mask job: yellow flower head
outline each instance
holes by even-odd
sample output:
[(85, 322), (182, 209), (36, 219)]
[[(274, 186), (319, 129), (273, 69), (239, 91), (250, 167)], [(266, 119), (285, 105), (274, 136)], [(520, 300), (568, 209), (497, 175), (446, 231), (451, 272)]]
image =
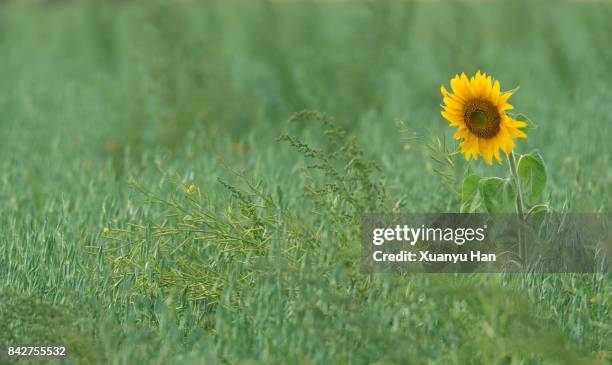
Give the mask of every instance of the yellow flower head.
[(474, 77), (468, 78), (464, 73), (455, 76), (450, 82), (453, 93), (448, 92), (445, 87), (441, 86), (444, 104), (441, 115), (449, 121), (451, 126), (456, 126), (459, 130), (453, 135), (455, 139), (464, 138), (459, 147), (468, 160), (472, 158), (477, 159), (478, 155), (482, 155), (486, 162), (491, 165), (494, 157), (501, 162), (499, 151), (500, 147), (507, 155), (511, 152), (515, 145), (512, 138), (524, 138), (528, 136), (519, 129), (528, 125), (524, 122), (514, 120), (507, 115), (505, 111), (514, 108), (508, 101), (513, 92), (501, 92), (499, 81), (491, 79), (492, 77), (478, 71)]
[(195, 184), (191, 184), (185, 188), (185, 192), (190, 194), (190, 193), (194, 192), (196, 187)]

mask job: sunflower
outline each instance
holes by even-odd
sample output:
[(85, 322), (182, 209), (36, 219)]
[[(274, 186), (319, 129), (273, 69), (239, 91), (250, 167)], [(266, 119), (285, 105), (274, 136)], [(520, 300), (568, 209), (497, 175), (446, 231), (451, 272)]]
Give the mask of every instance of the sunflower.
[(501, 163), (500, 148), (507, 154), (511, 153), (515, 145), (513, 138), (526, 138), (527, 136), (520, 128), (526, 127), (527, 123), (521, 121), (513, 120), (505, 111), (514, 108), (508, 101), (513, 92), (501, 92), (499, 81), (491, 79), (492, 77), (478, 71), (475, 76), (469, 78), (463, 73), (454, 77), (450, 82), (453, 93), (448, 92), (442, 84), (441, 89), (444, 103), (442, 116), (449, 121), (451, 126), (459, 127), (454, 135), (455, 139), (463, 138), (460, 148), (468, 161), (472, 158), (477, 159), (478, 155), (482, 155), (486, 162), (491, 165), (494, 157)]

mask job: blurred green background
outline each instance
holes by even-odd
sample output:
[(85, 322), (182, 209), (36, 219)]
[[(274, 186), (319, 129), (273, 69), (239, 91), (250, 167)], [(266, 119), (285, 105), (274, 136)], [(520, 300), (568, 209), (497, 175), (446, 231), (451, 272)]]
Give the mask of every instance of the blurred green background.
[[(499, 79), (505, 91), (521, 86), (511, 100), (516, 110), (529, 116), (539, 127), (518, 143), (518, 153), (538, 149), (546, 161), (549, 180), (546, 195), (556, 211), (610, 212), (612, 180), (610, 150), (612, 114), (612, 2), (600, 1), (98, 1), (0, 2), (0, 344), (55, 343), (68, 345), (68, 364), (257, 363), (602, 364), (611, 362), (610, 275), (367, 275), (359, 272), (359, 217), (365, 211), (458, 212), (458, 197), (432, 169), (436, 167), (426, 146), (411, 138), (416, 134), (446, 138), (450, 150), (456, 147), (452, 132), (440, 115), (440, 87), (457, 73), (481, 70)], [(338, 128), (322, 124), (318, 116), (287, 122), (294, 111), (315, 110), (327, 114)], [(470, 167), (483, 176), (504, 174), (507, 166), (488, 167), (480, 160)], [(307, 169), (314, 155), (329, 170)], [(294, 137), (294, 148), (276, 139), (284, 132)]]

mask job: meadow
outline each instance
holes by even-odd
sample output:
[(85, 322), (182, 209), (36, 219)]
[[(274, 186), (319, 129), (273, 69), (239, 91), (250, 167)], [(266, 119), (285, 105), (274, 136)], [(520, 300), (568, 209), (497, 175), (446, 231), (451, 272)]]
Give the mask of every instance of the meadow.
[[(360, 272), (359, 222), (364, 212), (459, 212), (460, 204), (456, 181), (468, 163), (457, 157), (453, 170), (440, 177), (435, 153), (457, 149), (451, 130), (440, 115), (440, 86), (459, 72), (486, 71), (500, 80), (505, 91), (521, 86), (512, 99), (516, 109), (538, 123), (527, 139), (518, 141), (519, 153), (537, 149), (546, 159), (549, 182), (545, 194), (553, 210), (561, 212), (610, 212), (612, 185), (610, 142), (612, 138), (612, 3), (604, 1), (168, 1), (0, 2), (0, 345), (64, 344), (69, 357), (47, 361), (51, 364), (575, 364), (608, 364), (612, 362), (611, 284), (610, 274), (367, 274)], [(480, 159), (469, 168), (483, 176), (507, 172), (507, 165), (488, 166)], [(0, 362), (27, 364), (37, 360), (0, 357)], [(435, 142), (429, 147), (417, 135)]]

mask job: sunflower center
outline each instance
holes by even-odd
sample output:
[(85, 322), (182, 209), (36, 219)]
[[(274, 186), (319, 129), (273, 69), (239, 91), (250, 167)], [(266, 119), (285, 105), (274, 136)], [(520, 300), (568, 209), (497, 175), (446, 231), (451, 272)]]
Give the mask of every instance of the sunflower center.
[(487, 101), (477, 99), (466, 102), (464, 112), (464, 118), (467, 128), (474, 134), (481, 138), (487, 139), (495, 137), (498, 133), (500, 129), (500, 124), (501, 118), (497, 108)]
[(478, 126), (481, 127), (485, 125), (487, 120), (486, 116), (484, 112), (480, 110), (475, 110), (477, 111), (473, 111), (470, 115), (470, 118), (473, 124)]

